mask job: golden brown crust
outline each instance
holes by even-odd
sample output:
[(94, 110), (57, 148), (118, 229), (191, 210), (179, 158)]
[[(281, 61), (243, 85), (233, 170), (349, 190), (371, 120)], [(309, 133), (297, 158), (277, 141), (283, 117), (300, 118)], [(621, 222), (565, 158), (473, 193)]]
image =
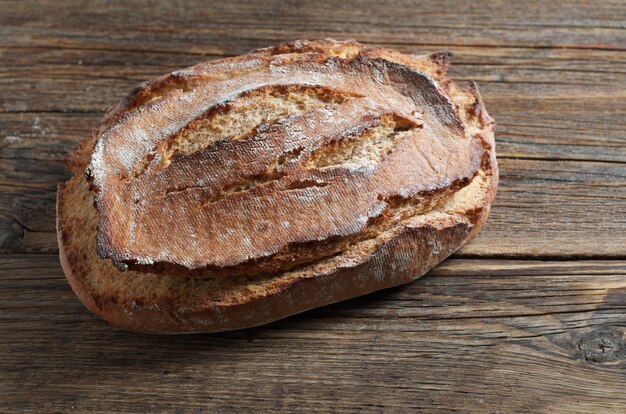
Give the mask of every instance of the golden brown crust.
[[(221, 79), (201, 65), (157, 80), (148, 89), (142, 87), (127, 99), (126, 112), (115, 110), (109, 116), (118, 120), (101, 130), (88, 171), (93, 182), (100, 219), (98, 230), (98, 251), (102, 258), (111, 258), (118, 267), (173, 272), (192, 277), (262, 273), (284, 270), (339, 252), (347, 244), (370, 237), (372, 233), (389, 227), (409, 212), (397, 213), (396, 204), (413, 204), (412, 215), (428, 210), (442, 198), (470, 182), (479, 170), (483, 149), (482, 142), (467, 134), (441, 72), (446, 67), (445, 54), (434, 55), (427, 62), (437, 62), (439, 66), (436, 77), (385, 57), (385, 53), (397, 60), (412, 63), (419, 60), (360, 45), (327, 42), (290, 44), (254, 53), (232, 61), (214, 63), (229, 68), (229, 76)], [(276, 99), (288, 108), (292, 89), (315, 95), (323, 106), (276, 113), (264, 120), (207, 143), (202, 146), (189, 144), (189, 137), (219, 134), (219, 122), (244, 123), (246, 114), (228, 117), (242, 100), (261, 94), (265, 103)], [(177, 225), (163, 232), (174, 217)]]
[[(63, 205), (68, 197), (67, 189), (62, 184), (59, 189), (58, 232), (61, 262), (69, 282), (76, 294), (90, 310), (114, 325), (133, 331), (151, 333), (182, 333), (215, 332), (243, 328), (267, 323), (290, 315), (378, 290), (407, 283), (421, 276), (471, 238), (487, 217), (489, 204), (494, 195), (495, 187), (489, 187), (482, 200), (484, 206), (466, 212), (465, 216), (458, 214), (441, 214), (400, 227), (389, 238), (360, 255), (354, 255), (332, 266), (320, 266), (312, 272), (305, 272), (293, 277), (282, 275), (261, 290), (248, 292), (229, 301), (223, 297), (214, 298), (215, 292), (205, 288), (200, 297), (205, 299), (201, 306), (197, 306), (198, 298), (181, 301), (171, 301), (166, 292), (157, 293), (157, 297), (151, 300), (136, 293), (132, 300), (122, 300), (90, 279), (86, 269), (96, 272), (98, 267), (90, 267), (80, 253), (71, 249), (73, 233), (68, 234), (66, 227), (70, 222), (67, 217), (68, 211)], [(104, 276), (124, 278), (124, 274), (109, 264), (110, 273)], [(95, 243), (89, 247), (94, 250)]]
[[(309, 309), (415, 280), (477, 234), (485, 220), (496, 191), (498, 175), (493, 134), (494, 123), (487, 113), (474, 83), (464, 90), (444, 77), (452, 56), (444, 51), (428, 56), (410, 56), (383, 49), (368, 48), (357, 43), (327, 40), (315, 42), (300, 41), (259, 50), (241, 57), (203, 64), (141, 84), (128, 98), (109, 111), (99, 126), (67, 158), (67, 166), (76, 176), (70, 183), (58, 187), (57, 222), (61, 262), (72, 288), (87, 307), (107, 321), (129, 330), (156, 333), (212, 332), (258, 325)], [(96, 176), (100, 216), (94, 209), (91, 195), (81, 175), (100, 137), (138, 124), (161, 121), (162, 110), (150, 118), (150, 109), (171, 105), (165, 113), (185, 107), (180, 98), (208, 80), (219, 83), (232, 70), (252, 71), (280, 55), (281, 66), (303, 58), (297, 54), (317, 54), (345, 65), (380, 64), (407, 82), (420, 70), (416, 81), (421, 88), (436, 87), (436, 97), (415, 107), (401, 95), (382, 101), (344, 86), (330, 85), (305, 93), (324, 105), (256, 128), (242, 139), (219, 141), (167, 159), (177, 167), (169, 170), (142, 151), (125, 171), (110, 166), (121, 159), (108, 158), (107, 168), (92, 161), (90, 173)], [(143, 197), (157, 191), (186, 194), (183, 201), (171, 198), (170, 212), (193, 201), (210, 206), (221, 205), (221, 213), (201, 217), (210, 227), (186, 218), (179, 239), (205, 228), (202, 245), (216, 244), (210, 234), (226, 234), (229, 227), (241, 223), (240, 231), (226, 241), (225, 257), (201, 250), (192, 257), (183, 253), (165, 255), (165, 261), (153, 260), (154, 253), (173, 246), (153, 243), (158, 225), (140, 246), (153, 248), (152, 255), (124, 255), (100, 231), (98, 248), (103, 256), (115, 258), (119, 268), (129, 264), (135, 271), (122, 271), (95, 255), (95, 219), (104, 228), (117, 217), (109, 211), (125, 206), (102, 203), (103, 189), (119, 201), (132, 200), (132, 189), (101, 179), (113, 170), (148, 188)], [(343, 168), (331, 174), (325, 163), (346, 160), (336, 156), (342, 145), (370, 136), (386, 138), (389, 129), (404, 139), (391, 142), (394, 150), (374, 159), (375, 166), (364, 177)], [(323, 222), (325, 216), (316, 213), (333, 198), (306, 211), (306, 203), (296, 206), (305, 213), (290, 218), (302, 231), (280, 235), (281, 211), (293, 211), (294, 201), (283, 194), (307, 191), (310, 200), (322, 200), (331, 187), (347, 201), (330, 207), (326, 214), (342, 212), (342, 218), (331, 223), (345, 225), (343, 233)], [(246, 198), (257, 191), (258, 217), (271, 224), (265, 230), (278, 235), (247, 251), (239, 244), (246, 235)], [(349, 216), (351, 209), (366, 212), (366, 227), (354, 227), (360, 215)], [(242, 180), (237, 174), (254, 183), (240, 195), (234, 185)], [(293, 143), (285, 130), (305, 131), (303, 141)], [(146, 217), (160, 217), (164, 204), (154, 202)], [(415, 153), (410, 137), (417, 131), (422, 148)], [(83, 231), (94, 236), (77, 238), (81, 223), (88, 223)], [(260, 151), (253, 151), (256, 142), (271, 142)], [(82, 206), (80, 215), (68, 206), (78, 201)], [(120, 228), (129, 217), (120, 216), (113, 228)], [(399, 157), (395, 168), (383, 168), (394, 157)], [(208, 278), (203, 281), (183, 278), (179, 275)], [(128, 240), (122, 238), (118, 247), (126, 249)], [(162, 218), (155, 221), (161, 227), (169, 222)], [(220, 230), (214, 223), (229, 223)], [(171, 130), (171, 120), (161, 126)], [(373, 140), (379, 148), (385, 142)], [(163, 154), (171, 148), (160, 147)]]

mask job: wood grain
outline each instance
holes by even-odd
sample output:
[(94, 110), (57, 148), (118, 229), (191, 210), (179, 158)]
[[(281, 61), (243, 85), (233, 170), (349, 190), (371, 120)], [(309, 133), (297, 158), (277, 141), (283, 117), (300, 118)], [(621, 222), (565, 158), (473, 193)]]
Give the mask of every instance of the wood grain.
[[(572, 84), (561, 85), (562, 73), (524, 69), (523, 76), (532, 80), (531, 72), (552, 73), (555, 91), (549, 92), (549, 83), (534, 87), (524, 84), (526, 91), (516, 90), (508, 78), (520, 76), (520, 68), (531, 67), (544, 59), (554, 67), (569, 66), (559, 62), (575, 58), (570, 51), (560, 58), (552, 54), (524, 59), (515, 53), (486, 54), (490, 59), (511, 61), (498, 70), (504, 73), (502, 83), (485, 83), (481, 86), (488, 108), (498, 122), (497, 139), (502, 172), (502, 184), (490, 221), (478, 240), (465, 248), (460, 254), (518, 257), (537, 255), (546, 257), (561, 256), (625, 257), (626, 231), (624, 207), (626, 171), (626, 133), (623, 127), (626, 106), (617, 104), (624, 93), (623, 89), (607, 86), (598, 93), (598, 86), (573, 77)], [(47, 81), (45, 75), (74, 73), (74, 77), (62, 76), (75, 83), (71, 88), (82, 91), (92, 87), (94, 78), (102, 82), (102, 91), (78, 95), (87, 99), (95, 96), (109, 106), (139, 81), (173, 69), (178, 55), (167, 55), (175, 63), (165, 64), (153, 59), (153, 66), (144, 67), (141, 53), (90, 52), (81, 65), (67, 65), (68, 60), (81, 59), (75, 51), (48, 53), (44, 50), (41, 59), (49, 68), (44, 71), (37, 69), (42, 82), (54, 89), (35, 94), (22, 91), (33, 102), (45, 102), (46, 107), (35, 106), (23, 113), (0, 113), (0, 132), (6, 137), (0, 143), (3, 154), (0, 164), (0, 186), (7, 188), (0, 202), (0, 224), (8, 234), (0, 243), (0, 250), (10, 253), (45, 253), (57, 251), (54, 230), (54, 194), (56, 183), (68, 178), (61, 165), (63, 154), (82, 138), (97, 121), (103, 110), (97, 102), (84, 102), (62, 92), (68, 85)], [(453, 66), (452, 74), (462, 72), (456, 78), (470, 78), (477, 65), (477, 56), (470, 55), (473, 64)], [(140, 67), (122, 68), (115, 74), (131, 81), (106, 77), (127, 59), (135, 59)], [(596, 66), (598, 57), (592, 57), (573, 67), (571, 74), (586, 67), (590, 71)], [(598, 246), (591, 252), (581, 240), (592, 239)], [(73, 104), (79, 112), (63, 113), (58, 110)], [(618, 64), (614, 76), (626, 83), (626, 72), (620, 73)], [(25, 101), (9, 103), (15, 107), (26, 105)], [(572, 102), (573, 85), (579, 100)], [(18, 90), (8, 98), (22, 96)], [(581, 197), (582, 188), (590, 190)]]
[(0, 337), (0, 371), (2, 375), (2, 407), (10, 411), (81, 412), (191, 411), (220, 412), (263, 410), (307, 412), (312, 409), (351, 413), (358, 408), (368, 412), (422, 410), (428, 412), (452, 411), (473, 412), (590, 412), (599, 407), (617, 413), (626, 403), (623, 391), (626, 348), (620, 339), (626, 327), (626, 261), (527, 262), (503, 260), (449, 260), (418, 282), (306, 313), (256, 329), (217, 335), (150, 337), (116, 331), (85, 311), (68, 287), (55, 256), (5, 256), (0, 261), (0, 331), (12, 334)]
[[(605, 257), (624, 258), (626, 242), (626, 164), (618, 163), (571, 161), (552, 161), (528, 159), (509, 159), (500, 157), (501, 183), (487, 224), (477, 238), (458, 252), (458, 256), (515, 257)], [(9, 253), (51, 253), (57, 251), (55, 228), (55, 208), (56, 184), (68, 177), (59, 160), (37, 159), (44, 154), (27, 157), (13, 157), (0, 161), (0, 226), (4, 233), (0, 241), (0, 250)], [(57, 153), (44, 145), (42, 152)], [(25, 152), (23, 147), (14, 149), (14, 153)], [(595, 248), (589, 249), (588, 242), (592, 242)], [(59, 141), (60, 146), (71, 146)]]
[[(626, 52), (593, 52), (564, 49), (488, 48), (451, 48), (457, 55), (450, 74), (457, 81), (477, 80), (488, 107), (498, 122), (499, 153), (503, 156), (528, 156), (552, 159), (573, 159), (613, 161), (626, 161), (626, 149), (622, 144), (624, 140), (625, 91), (612, 85), (626, 83)], [(35, 48), (0, 48), (4, 61), (0, 63), (0, 85), (5, 92), (0, 109), (10, 113), (0, 114), (5, 136), (20, 136), (31, 131), (39, 118), (39, 133), (62, 133), (75, 141), (85, 133), (74, 129), (59, 129), (57, 112), (80, 112), (79, 116), (102, 113), (140, 82), (184, 66), (216, 58), (216, 56), (163, 53)], [(440, 48), (417, 46), (403, 49), (408, 52), (427, 53)], [(88, 130), (89, 122), (81, 125), (84, 131)], [(23, 82), (14, 82), (17, 73)], [(36, 112), (31, 116), (20, 112)], [(67, 95), (66, 90), (76, 91)], [(34, 59), (39, 65), (31, 65)], [(7, 68), (2, 72), (3, 62)]]
[[(554, 413), (624, 413), (626, 298), (626, 92), (626, 6), (623, 1), (434, 2), (416, 1), (246, 1), (205, 3), (197, 1), (56, 2), (0, 0), (0, 269), (0, 412), (355, 412), (403, 412)], [(68, 287), (58, 263), (54, 221), (55, 184), (67, 178), (61, 158), (95, 124), (104, 111), (141, 81), (198, 62), (239, 54), (285, 40), (326, 37), (351, 38), (416, 54), (448, 49), (456, 54), (450, 76), (459, 82), (477, 80), (488, 109), (498, 123), (496, 134), (502, 181), (489, 221), (477, 239), (416, 283), (317, 310), (255, 329), (218, 335), (153, 337), (130, 334), (111, 328), (84, 309)]]
[(609, 50), (624, 50), (624, 3), (618, 0), (604, 1), (601, 6), (589, 1), (546, 2), (535, 0), (512, 6), (508, 1), (462, 3), (450, 0), (434, 3), (426, 2), (378, 0), (337, 2), (333, 1), (304, 2), (258, 1), (217, 2), (210, 7), (203, 7), (202, 2), (162, 2), (157, 8), (150, 2), (138, 2), (130, 14), (124, 1), (113, 3), (102, 0), (89, 3), (89, 7), (82, 8), (72, 1), (45, 3), (33, 1), (14, 2), (3, 0), (5, 11), (0, 19), (3, 30), (1, 34), (9, 46), (39, 44), (58, 46), (140, 50), (161, 51), (189, 50), (196, 53), (241, 54), (253, 47), (262, 47), (285, 39), (353, 36), (365, 42), (392, 45), (420, 44), (439, 45), (464, 45), (556, 47)]

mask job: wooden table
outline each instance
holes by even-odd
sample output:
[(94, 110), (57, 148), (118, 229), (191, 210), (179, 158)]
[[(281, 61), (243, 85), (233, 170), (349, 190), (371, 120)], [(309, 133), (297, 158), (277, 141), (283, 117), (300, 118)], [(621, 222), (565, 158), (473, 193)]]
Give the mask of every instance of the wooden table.
[[(626, 35), (626, 5), (623, 1), (490, 3), (422, 2), (277, 2), (239, 1), (235, 4), (167, 1), (149, 1), (137, 3), (0, 1), (0, 330), (0, 412), (194, 412), (301, 411), (431, 412), (454, 411), (487, 413), (626, 412)], [(416, 283), (313, 311), (262, 327), (227, 334), (166, 337), (135, 335), (112, 328), (87, 311), (73, 295), (58, 263), (55, 225), (56, 184), (68, 178), (61, 159), (109, 107), (142, 80), (201, 61), (239, 54), (284, 40), (325, 37), (348, 38), (418, 54), (447, 48), (457, 55), (450, 75), (460, 82), (475, 79), (496, 122), (501, 185), (488, 223), (478, 238)]]

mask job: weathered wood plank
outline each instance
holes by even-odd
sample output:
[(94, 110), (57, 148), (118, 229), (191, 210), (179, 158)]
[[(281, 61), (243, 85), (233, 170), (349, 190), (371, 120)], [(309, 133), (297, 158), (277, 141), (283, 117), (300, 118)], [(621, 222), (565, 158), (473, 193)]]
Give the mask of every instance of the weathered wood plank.
[[(215, 58), (213, 55), (203, 56), (184, 54), (114, 51), (93, 49), (80, 50), (33, 48), (0, 48), (5, 67), (0, 67), (0, 80), (4, 88), (14, 93), (4, 96), (3, 109), (7, 111), (83, 111), (104, 110), (139, 82), (184, 66)], [(507, 98), (518, 95), (544, 97), (548, 99), (571, 98), (598, 98), (603, 93), (608, 93), (604, 106), (620, 108), (611, 98), (618, 99), (623, 97), (621, 89), (612, 87), (626, 80), (626, 51), (596, 52), (592, 53), (582, 50), (554, 49), (455, 47), (447, 48), (458, 54), (450, 74), (457, 80), (476, 80), (485, 88), (494, 88), (489, 95), (497, 94)], [(414, 47), (406, 46), (400, 49), (408, 53), (429, 53), (441, 48), (418, 46)], [(50, 99), (27, 100), (27, 91), (41, 95)], [(74, 89), (77, 94), (69, 96), (55, 92), (62, 88)], [(572, 85), (582, 88), (580, 92), (572, 91)], [(510, 85), (511, 89), (502, 89), (502, 84)], [(76, 101), (78, 94), (86, 95)]]
[[(478, 80), (489, 110), (498, 122), (498, 153), (503, 156), (613, 161), (626, 161), (626, 136), (623, 119), (626, 115), (625, 92), (615, 85), (626, 84), (626, 52), (595, 52), (548, 49), (524, 49), (462, 48), (450, 75), (461, 82), (470, 79)], [(76, 141), (98, 117), (86, 123), (59, 120), (60, 114), (46, 112), (79, 112), (78, 117), (103, 112), (139, 82), (177, 68), (211, 58), (193, 55), (162, 54), (93, 50), (67, 50), (32, 48), (0, 49), (7, 66), (4, 72), (0, 66), (0, 86), (4, 91), (0, 111), (43, 111), (35, 114), (0, 113), (0, 137), (11, 140), (27, 135), (60, 134), (59, 139), (66, 139), (66, 132)]]
[(0, 48), (0, 57), (3, 61), (0, 65), (0, 85), (7, 93), (2, 100), (1, 111), (12, 111), (103, 112), (114, 104), (139, 83), (159, 75), (215, 57), (166, 53), (162, 54), (99, 50), (71, 50), (54, 48), (50, 49), (38, 48)]
[(625, 329), (626, 261), (545, 262), (497, 260), (448, 260), (416, 283), (309, 312), (259, 328), (217, 335), (151, 337), (120, 332), (100, 321), (84, 309), (67, 286), (55, 256), (0, 256), (0, 331), (12, 334), (0, 336), (0, 403), (1, 411), (76, 411), (81, 412), (206, 410), (210, 411), (277, 410), (353, 412), (357, 407), (367, 412), (422, 410), (428, 412), (454, 411), (471, 412), (621, 412), (626, 401), (624, 394), (626, 354), (622, 337)]
[(592, 2), (584, 1), (556, 2), (530, 1), (513, 5), (505, 1), (495, 1), (488, 4), (462, 3), (451, 0), (441, 2), (385, 1), (340, 2), (288, 3), (277, 1), (259, 2), (249, 0), (233, 2), (219, 2), (207, 7), (203, 2), (163, 3), (157, 8), (149, 2), (135, 4), (130, 14), (125, 3), (90, 2), (88, 6), (78, 8), (75, 2), (67, 1), (41, 4), (33, 1), (5, 2), (0, 20), (0, 34), (8, 45), (38, 44), (72, 46), (91, 45), (95, 47), (185, 51), (208, 53), (241, 53), (253, 47), (261, 47), (280, 40), (304, 37), (346, 36), (357, 37), (364, 41), (392, 44), (446, 44), (504, 46), (573, 47), (596, 49), (624, 49), (626, 37), (623, 18), (626, 13), (624, 3), (618, 0), (604, 1), (601, 7)]
[[(513, 47), (458, 46), (453, 44), (438, 46), (426, 46), (417, 44), (394, 47), (404, 52), (416, 54), (429, 53), (446, 47), (456, 55), (452, 72), (458, 77), (487, 82), (584, 84), (594, 86), (610, 86), (624, 78), (626, 65), (623, 59), (626, 51), (592, 51), (576, 49)], [(141, 81), (166, 72), (203, 61), (235, 55), (237, 51), (221, 54), (201, 54), (189, 52), (155, 52), (148, 50), (106, 50), (95, 48), (67, 48), (60, 46), (35, 46), (7, 47), (0, 44), (0, 53), (3, 58), (1, 75), (4, 80), (16, 77), (37, 79), (74, 78), (77, 84), (98, 78)], [(384, 45), (379, 43), (367, 43), (373, 45)], [(38, 62), (36, 66), (31, 63)]]
[[(498, 153), (502, 160), (502, 186), (488, 226), (476, 242), (466, 247), (461, 253), (472, 255), (590, 255), (586, 242), (590, 238), (600, 246), (590, 254), (598, 256), (618, 256), (624, 254), (623, 208), (624, 204), (623, 178), (624, 165), (607, 166), (591, 163), (546, 165), (525, 161), (505, 160), (506, 157), (523, 158), (626, 162), (626, 137), (623, 126), (624, 106), (619, 105), (623, 90), (616, 88), (597, 90), (598, 86), (584, 84), (571, 86), (558, 83), (560, 72), (552, 75), (554, 85), (529, 87), (526, 83), (513, 85), (506, 77), (502, 82), (486, 83), (482, 89), (489, 108), (498, 121)], [(78, 108), (88, 113), (0, 113), (0, 146), (3, 160), (0, 164), (0, 179), (6, 190), (2, 203), (2, 250), (8, 252), (53, 252), (57, 250), (54, 235), (54, 186), (67, 177), (60, 164), (63, 154), (88, 131), (100, 115), (99, 110), (81, 103)], [(31, 101), (49, 104), (75, 102), (97, 96), (109, 104), (117, 100), (118, 78), (106, 77), (106, 73), (120, 73), (133, 81), (176, 68), (178, 55), (166, 54), (168, 64), (151, 57), (146, 64), (140, 60), (150, 53), (92, 51), (82, 65), (67, 64), (79, 58), (75, 51), (44, 50), (39, 58), (45, 66), (40, 70), (24, 66), (24, 61), (38, 58), (32, 51), (26, 60), (13, 60), (10, 64), (39, 75), (43, 83), (54, 88), (50, 96), (30, 91), (22, 91)], [(505, 60), (509, 78), (521, 69), (528, 82), (534, 73), (542, 74), (541, 63), (567, 71), (568, 65), (574, 67), (569, 75), (578, 76), (579, 71), (589, 70), (589, 76), (613, 76), (618, 80), (626, 76), (614, 65), (608, 74), (592, 71), (607, 55), (587, 59), (588, 53), (562, 56), (556, 50), (542, 51), (542, 55), (511, 49), (480, 56), (476, 50), (468, 48), (470, 63), (453, 68), (461, 78), (475, 70), (482, 59), (491, 62)], [(62, 93), (63, 87), (49, 79), (55, 76), (81, 83), (89, 89), (94, 78), (115, 81), (97, 93), (80, 93), (78, 97)], [(579, 195), (588, 183), (594, 188), (582, 201)], [(578, 66), (564, 63), (578, 55)], [(191, 64), (197, 56), (185, 55)], [(128, 67), (122, 64), (127, 59), (133, 63)], [(573, 83), (586, 79), (572, 78)]]
[[(498, 106), (496, 102), (488, 102), (498, 123), (496, 134), (498, 157), (517, 157), (543, 159), (626, 162), (626, 130), (622, 123), (626, 113), (620, 113), (616, 107), (612, 113), (610, 108), (597, 107), (595, 111), (584, 109), (584, 102), (591, 104), (588, 100), (579, 104), (578, 108), (569, 112), (551, 112), (550, 108), (515, 109)], [(88, 133), (102, 115), (100, 111), (89, 113), (50, 113), (40, 112), (18, 113), (0, 113), (0, 157), (11, 158), (62, 159), (63, 155)], [(497, 97), (486, 97), (486, 101), (492, 101)], [(554, 101), (555, 110), (559, 103)]]
[[(500, 160), (501, 170), (501, 183), (489, 220), (477, 238), (456, 254), (467, 256), (564, 257), (625, 257), (626, 233), (626, 163), (609, 163), (570, 161), (521, 160), (504, 158)], [(51, 253), (57, 250), (55, 227), (55, 185), (68, 177), (59, 160), (17, 159), (0, 160), (0, 250), (7, 253)]]
[[(622, 125), (622, 116), (619, 112), (603, 113), (600, 107), (594, 115), (586, 111), (584, 115), (596, 117), (591, 123), (581, 118), (584, 109), (581, 102), (579, 112), (563, 113), (549, 113), (542, 116), (540, 112), (518, 111), (504, 112), (502, 107), (494, 107), (498, 121), (497, 132), (498, 156), (505, 158), (514, 157), (561, 160), (604, 161), (626, 162), (626, 131)], [(82, 138), (89, 132), (101, 116), (101, 112), (85, 113), (58, 113), (30, 112), (28, 113), (0, 113), (0, 154), (4, 159), (27, 158), (43, 160), (58, 160)]]
[(475, 241), (461, 249), (460, 254), (485, 256), (496, 255), (526, 257), (540, 257), (561, 256), (565, 257), (596, 256), (624, 257), (626, 251), (626, 164), (556, 161), (552, 162), (528, 160), (501, 159), (501, 181), (489, 220)]

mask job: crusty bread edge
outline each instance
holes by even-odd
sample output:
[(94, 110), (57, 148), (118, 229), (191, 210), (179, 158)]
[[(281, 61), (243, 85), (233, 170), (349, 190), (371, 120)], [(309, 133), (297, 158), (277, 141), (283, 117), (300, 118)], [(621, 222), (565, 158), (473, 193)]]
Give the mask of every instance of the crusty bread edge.
[(419, 278), (465, 243), (487, 218), (488, 206), (474, 210), (472, 215), (477, 224), (472, 224), (470, 220), (460, 220), (453, 223), (431, 223), (418, 227), (404, 227), (398, 234), (383, 245), (363, 263), (349, 268), (341, 268), (327, 274), (299, 279), (265, 295), (237, 304), (214, 303), (199, 311), (191, 312), (164, 307), (129, 307), (110, 302), (98, 305), (82, 282), (61, 239), (63, 234), (59, 232), (60, 259), (62, 267), (73, 290), (86, 307), (111, 324), (131, 331), (147, 333), (206, 333), (239, 329), (265, 324), (295, 314), (373, 292), (382, 289), (401, 285)]
[[(135, 308), (110, 302), (98, 304), (83, 283), (72, 262), (71, 254), (66, 250), (62, 231), (57, 231), (61, 264), (71, 288), (87, 308), (111, 324), (130, 331), (158, 334), (193, 333), (206, 333), (240, 329), (264, 324), (312, 309), (370, 293), (375, 291), (408, 283), (422, 276), (476, 235), (486, 220), (496, 191), (498, 176), (497, 163), (490, 164), (490, 187), (485, 195), (483, 204), (457, 218), (454, 223), (427, 223), (418, 227), (404, 227), (364, 262), (349, 268), (340, 268), (327, 274), (299, 279), (276, 290), (237, 304), (212, 303), (200, 311), (188, 312), (184, 309), (173, 309), (167, 305)], [(57, 199), (57, 228), (61, 229), (58, 211), (59, 203)], [(59, 193), (64, 184), (59, 184)], [(495, 162), (494, 154), (490, 151), (491, 156)]]
[(353, 267), (343, 267), (329, 273), (295, 280), (275, 290), (236, 304), (210, 303), (199, 311), (189, 312), (184, 309), (174, 309), (166, 305), (130, 307), (112, 302), (98, 303), (83, 283), (71, 253), (67, 251), (60, 221), (59, 200), (62, 188), (67, 184), (59, 184), (57, 200), (57, 231), (60, 261), (70, 286), (86, 307), (109, 323), (128, 330), (147, 333), (205, 333), (239, 329), (260, 325), (308, 310), (410, 282), (420, 277), (474, 237), (486, 221), (498, 184), (498, 168), (496, 159), (492, 120), (485, 111), (476, 87), (472, 84), (469, 89), (476, 97), (478, 115), (483, 125), (482, 138), (487, 145), (488, 161), (485, 171), (489, 176), (489, 187), (484, 195), (482, 204), (466, 212), (453, 223), (427, 223), (418, 227), (404, 227), (365, 261)]

